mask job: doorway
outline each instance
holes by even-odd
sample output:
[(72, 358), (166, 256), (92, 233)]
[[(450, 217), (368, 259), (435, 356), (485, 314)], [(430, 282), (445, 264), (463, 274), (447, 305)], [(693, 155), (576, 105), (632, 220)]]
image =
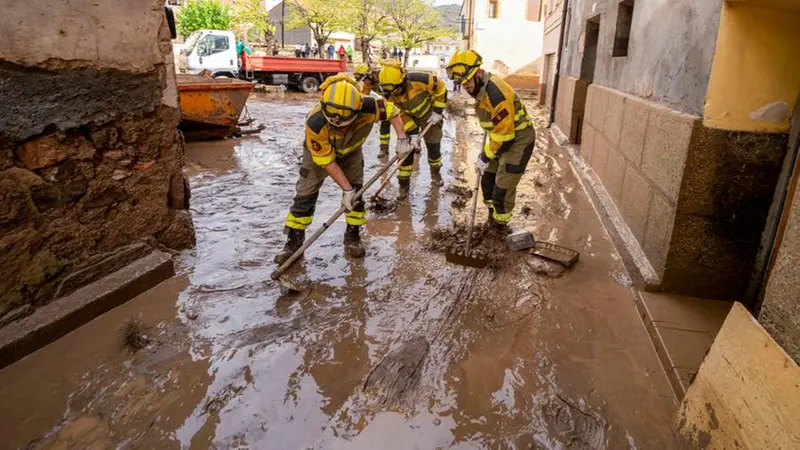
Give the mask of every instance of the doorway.
[(585, 36), (584, 49), (581, 66), (580, 79), (592, 82), (593, 80), (597, 56), (600, 27), (600, 17), (599, 15), (587, 20), (585, 30)]

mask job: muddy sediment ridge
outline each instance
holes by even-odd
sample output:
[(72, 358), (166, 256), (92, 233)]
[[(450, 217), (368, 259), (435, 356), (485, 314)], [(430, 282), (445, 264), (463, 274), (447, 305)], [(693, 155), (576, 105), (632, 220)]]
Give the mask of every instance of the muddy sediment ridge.
[(486, 222), (473, 225), (470, 253), (467, 255), (467, 247), (468, 223), (458, 221), (449, 226), (436, 227), (431, 232), (425, 244), (427, 250), (440, 253), (453, 253), (486, 260), (488, 268), (501, 269), (507, 266), (512, 260), (514, 255), (507, 249), (503, 236)]

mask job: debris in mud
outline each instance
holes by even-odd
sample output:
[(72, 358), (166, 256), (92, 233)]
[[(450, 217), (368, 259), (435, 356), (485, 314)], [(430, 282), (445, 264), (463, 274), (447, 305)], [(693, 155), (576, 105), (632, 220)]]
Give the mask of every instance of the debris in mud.
[(144, 348), (150, 343), (150, 339), (144, 332), (144, 327), (139, 319), (135, 318), (131, 318), (126, 322), (121, 331), (120, 335), (124, 346), (133, 352), (135, 352)]
[(370, 212), (381, 213), (389, 213), (394, 211), (398, 208), (396, 202), (380, 198), (369, 200), (366, 206)]
[(541, 275), (545, 275), (549, 277), (556, 278), (562, 277), (566, 269), (561, 265), (557, 263), (538, 258), (526, 258), (525, 261), (528, 266), (535, 274)]
[(520, 211), (521, 215), (528, 217), (529, 216), (533, 215), (533, 212), (530, 206), (526, 205), (522, 207)]
[(234, 397), (244, 390), (245, 386), (236, 386), (232, 384), (228, 384), (215, 395), (207, 400), (203, 407), (203, 414), (218, 414), (221, 409)]
[[(472, 235), (472, 246), (469, 257), (487, 260), (487, 267), (494, 269), (502, 268), (510, 254), (507, 249), (504, 239), (485, 222), (474, 226)], [(466, 254), (467, 223), (457, 222), (449, 227), (438, 227), (434, 228), (426, 245), (426, 249), (436, 252)]]
[(422, 336), (417, 336), (403, 344), (400, 348), (389, 353), (370, 373), (364, 383), (364, 390), (377, 390), (380, 397), (380, 404), (402, 404), (417, 385), (421, 377), (424, 360), (429, 351), (429, 342)]
[(472, 191), (469, 187), (456, 185), (450, 185), (445, 191), (449, 193), (455, 194), (456, 197), (461, 198), (467, 198), (467, 199), (472, 197)]
[(567, 443), (569, 448), (594, 449), (603, 447), (607, 425), (605, 420), (590, 411), (586, 411), (573, 401), (557, 393), (547, 404), (543, 405), (542, 410), (545, 419), (554, 434), (559, 437), (562, 442)]
[(451, 207), (458, 209), (463, 209), (466, 205), (468, 200), (465, 198), (459, 198), (461, 197), (454, 199), (451, 203)]

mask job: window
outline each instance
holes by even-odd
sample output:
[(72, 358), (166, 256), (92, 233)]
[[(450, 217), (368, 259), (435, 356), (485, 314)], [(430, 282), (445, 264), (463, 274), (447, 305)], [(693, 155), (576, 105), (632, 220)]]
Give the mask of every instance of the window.
[(218, 53), (224, 52), (230, 48), (230, 43), (227, 36), (222, 36), (208, 35), (199, 43), (199, 56), (207, 56)]
[(499, 0), (489, 0), (488, 5), (488, 18), (498, 18), (499, 14)]
[(541, 15), (542, 4), (541, 0), (527, 0), (527, 21), (540, 21)]
[(622, 0), (618, 6), (618, 10), (613, 50), (612, 52), (612, 56), (617, 57), (625, 57), (628, 55), (628, 51), (633, 14), (634, 0)]

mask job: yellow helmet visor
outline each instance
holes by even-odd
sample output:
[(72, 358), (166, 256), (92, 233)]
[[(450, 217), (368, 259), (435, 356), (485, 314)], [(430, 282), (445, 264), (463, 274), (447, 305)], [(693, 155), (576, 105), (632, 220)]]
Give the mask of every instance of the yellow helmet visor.
[(473, 77), (479, 68), (481, 64), (471, 65), (464, 63), (453, 63), (446, 68), (447, 75), (454, 83), (463, 84)]
[(337, 127), (341, 127), (351, 124), (356, 117), (358, 111), (354, 109), (326, 102), (322, 102), (322, 111), (328, 122), (332, 125)]

